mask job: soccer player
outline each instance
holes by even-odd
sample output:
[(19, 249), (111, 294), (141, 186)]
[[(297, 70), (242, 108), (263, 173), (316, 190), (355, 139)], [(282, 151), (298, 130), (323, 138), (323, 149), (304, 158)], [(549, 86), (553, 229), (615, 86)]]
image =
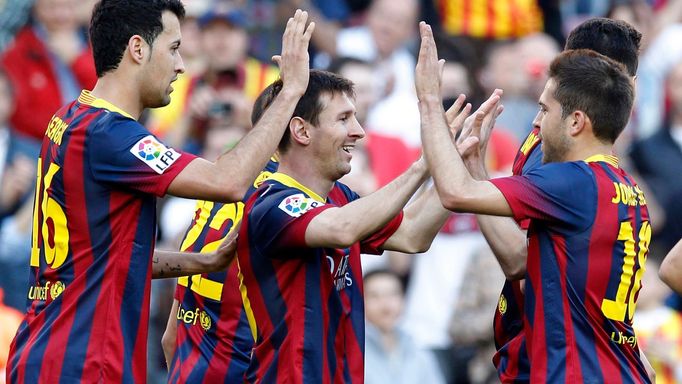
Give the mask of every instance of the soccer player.
[(219, 258), (173, 252), (156, 252), (152, 260), (155, 232), (155, 197), (166, 194), (222, 201), (239, 201), (274, 151), (286, 124), (307, 85), (309, 61), (307, 50), (314, 23), (306, 27), (307, 13), (299, 11), (289, 21), (283, 37), (282, 55), (273, 58), (280, 66), (283, 89), (254, 129), (232, 150), (213, 163), (167, 147), (136, 121), (144, 109), (169, 104), (172, 81), (185, 70), (178, 50), (181, 40), (179, 21), (185, 12), (180, 0), (103, 0), (94, 8), (90, 31), (98, 79), (93, 91), (83, 91), (78, 99), (56, 112), (47, 128), (38, 162), (28, 310), (10, 349), (8, 383), (59, 382), (142, 382), (146, 381), (146, 350), (151, 278), (192, 274), (224, 268), (229, 260), (229, 241), (215, 253)]
[[(518, 220), (530, 218), (524, 328), (530, 361), (530, 382), (650, 382), (640, 356), (632, 326), (632, 320), (651, 233), (645, 199), (636, 183), (618, 166), (617, 158), (611, 154), (613, 143), (628, 122), (634, 95), (633, 83), (621, 64), (589, 50), (568, 51), (556, 57), (550, 68), (550, 77), (540, 98), (541, 113), (536, 117), (542, 138), (543, 166), (525, 175), (484, 181), (473, 181), (451, 141), (440, 100), (439, 65), (430, 26), (421, 24), (422, 43), (417, 68), (417, 87), (422, 117), (422, 137), (425, 155), (444, 206), (452, 210), (513, 217)], [(471, 156), (480, 156), (480, 152), (473, 151)]]
[[(179, 278), (173, 304), (162, 340), (164, 352), (169, 370), (168, 382), (223, 382), (234, 383), (241, 382), (249, 363), (254, 340), (246, 316), (239, 287), (238, 266), (234, 261), (227, 270)], [(199, 200), (196, 213), (181, 246), (181, 251), (212, 252), (228, 234), (235, 233), (243, 213), (243, 202), (225, 204)], [(272, 84), (259, 95), (255, 102), (251, 120), (255, 126), (268, 105), (272, 102)], [(246, 197), (250, 196), (265, 178), (276, 171), (278, 163), (274, 157), (246, 193)]]
[[(529, 363), (525, 346), (525, 338), (523, 332), (523, 298), (521, 278), (525, 275), (527, 249), (526, 232), (530, 221), (526, 220), (516, 223), (510, 218), (478, 215), (479, 226), (486, 239), (495, 253), (507, 277), (494, 318), (494, 328), (495, 342), (498, 350), (493, 360), (502, 382), (527, 382), (529, 377)], [(579, 25), (569, 34), (565, 49), (591, 49), (624, 64), (632, 78), (636, 75), (641, 34), (626, 22), (604, 18), (595, 18), (586, 21)], [(524, 175), (540, 166), (542, 157), (540, 130), (540, 126), (535, 124), (517, 154), (513, 167), (513, 175)], [(467, 164), (468, 169), (479, 179), (487, 179), (486, 175), (475, 173), (485, 167)], [(460, 140), (466, 139), (466, 135), (461, 135)]]
[[(414, 253), (426, 249), (449, 214), (439, 202), (434, 187), (425, 191), (401, 213), (401, 209), (427, 176), (423, 159), (416, 162), (404, 173), (378, 191), (361, 198), (337, 180), (350, 171), (350, 162), (356, 141), (365, 135), (355, 116), (352, 85), (348, 80), (324, 71), (311, 71), (308, 89), (298, 104), (278, 149), (280, 160), (278, 172), (270, 176), (246, 202), (238, 242), (238, 260), (243, 280), (242, 292), (248, 319), (256, 337), (252, 358), (245, 378), (247, 382), (284, 382), (307, 383), (330, 382), (362, 382), (364, 377), (364, 332), (363, 289), (360, 252), (377, 254), (386, 249)], [(280, 87), (275, 83), (275, 95)]]

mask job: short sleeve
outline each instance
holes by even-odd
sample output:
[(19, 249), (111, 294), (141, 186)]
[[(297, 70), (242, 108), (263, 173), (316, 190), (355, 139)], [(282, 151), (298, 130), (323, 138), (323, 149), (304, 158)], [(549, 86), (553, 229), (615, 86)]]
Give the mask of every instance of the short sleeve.
[(402, 222), (403, 218), (403, 213), (402, 211), (397, 215), (385, 226), (380, 230), (361, 242), (361, 252), (365, 254), (381, 254), (383, 251), (382, 246), (397, 230)]
[(518, 222), (528, 219), (544, 221), (556, 227), (566, 227), (572, 230), (581, 230), (587, 228), (591, 224), (596, 212), (596, 186), (594, 176), (587, 166), (583, 162), (557, 163), (545, 165), (522, 176), (514, 176), (490, 180), (502, 193), (512, 209), (514, 217)]
[(193, 160), (196, 156), (166, 146), (141, 125), (134, 120), (126, 118), (114, 113), (109, 113), (109, 116), (105, 118), (89, 131), (86, 143), (86, 150), (93, 178), (98, 182), (114, 184), (142, 192), (162, 196), (166, 193), (168, 187), (175, 177)]
[[(306, 247), (305, 236), (306, 229), (312, 219), (327, 209), (334, 206), (330, 204), (325, 204), (307, 196), (299, 190), (291, 188), (270, 194), (266, 191), (258, 198), (249, 214), (249, 236), (257, 240), (257, 248), (269, 250), (263, 254), (273, 254), (272, 251)], [(282, 252), (283, 256), (289, 252)]]

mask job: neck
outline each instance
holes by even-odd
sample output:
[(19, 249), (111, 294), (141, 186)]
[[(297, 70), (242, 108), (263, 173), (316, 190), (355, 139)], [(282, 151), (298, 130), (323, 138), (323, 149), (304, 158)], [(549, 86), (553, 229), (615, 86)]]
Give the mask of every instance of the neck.
[(324, 199), (326, 199), (334, 184), (334, 180), (329, 180), (322, 177), (320, 175), (315, 168), (311, 166), (312, 162), (308, 159), (295, 160), (296, 154), (288, 153), (281, 156), (280, 164), (278, 168), (278, 172), (284, 173), (310, 189)]
[(134, 77), (126, 76), (122, 73), (118, 71), (114, 71), (99, 78), (91, 93), (95, 97), (103, 99), (121, 109), (129, 114), (137, 120), (143, 112), (144, 108), (140, 99), (140, 95)]
[(565, 161), (569, 162), (572, 161), (579, 161), (584, 160), (596, 155), (613, 155), (613, 144), (606, 144), (599, 142), (597, 142), (590, 145), (576, 144), (572, 150), (568, 152)]

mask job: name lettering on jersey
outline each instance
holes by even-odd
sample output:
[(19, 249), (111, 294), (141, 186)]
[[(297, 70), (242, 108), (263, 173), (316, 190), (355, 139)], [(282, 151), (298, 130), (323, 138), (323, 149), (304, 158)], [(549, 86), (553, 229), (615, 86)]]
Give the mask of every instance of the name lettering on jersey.
[(61, 145), (63, 134), (66, 129), (69, 126), (64, 122), (57, 116), (53, 116), (49, 123), (45, 133), (47, 137), (57, 145)]
[(177, 313), (176, 318), (186, 324), (196, 325), (198, 320), (201, 327), (207, 332), (211, 327), (212, 323), (210, 316), (203, 310), (196, 308), (193, 310), (184, 309), (182, 306), (180, 306)]
[(287, 197), (282, 200), (278, 207), (280, 209), (289, 215), (293, 217), (299, 217), (308, 211), (324, 204), (319, 202), (314, 199), (307, 197), (303, 194), (299, 193)]
[(130, 148), (130, 152), (136, 157), (141, 160), (160, 175), (173, 164), (181, 155), (181, 154), (159, 142), (154, 136), (148, 135), (137, 142)]
[(528, 154), (531, 148), (540, 140), (538, 135), (536, 133), (532, 132), (526, 139), (522, 146), (520, 150), (520, 152), (522, 152), (524, 156)]
[(347, 248), (343, 250), (344, 255), (337, 267), (335, 264), (334, 258), (331, 256), (326, 257), (328, 262), (330, 266), (330, 272), (333, 276), (334, 286), (337, 291), (341, 291), (346, 287), (352, 286), (353, 282), (350, 272), (348, 272), (349, 258), (350, 250)]
[(637, 340), (635, 335), (627, 335), (620, 331), (616, 331), (618, 332), (612, 332), (611, 335), (611, 340), (616, 343), (622, 345), (628, 345), (632, 348), (635, 348), (637, 344)]
[(629, 206), (646, 205), (646, 201), (643, 193), (641, 189), (637, 186), (632, 186), (621, 183), (614, 182), (613, 185), (614, 185), (615, 195), (612, 199), (612, 203), (617, 204), (621, 203)]
[(28, 299), (33, 300), (37, 300), (46, 301), (48, 298), (48, 293), (50, 299), (54, 300), (61, 295), (65, 288), (65, 284), (60, 281), (54, 282), (47, 281), (44, 286), (39, 285), (31, 286), (28, 293)]

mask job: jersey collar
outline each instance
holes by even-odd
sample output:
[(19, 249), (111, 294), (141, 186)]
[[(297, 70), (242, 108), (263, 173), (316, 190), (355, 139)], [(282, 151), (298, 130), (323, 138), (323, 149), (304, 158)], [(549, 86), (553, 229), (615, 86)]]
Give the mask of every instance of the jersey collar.
[(619, 166), (619, 161), (617, 157), (613, 155), (609, 155), (599, 154), (598, 155), (594, 155), (584, 160), (586, 163), (595, 162), (605, 162), (611, 165), (616, 168), (620, 167)]
[(325, 200), (316, 193), (309, 188), (303, 185), (294, 179), (290, 176), (280, 172), (276, 172), (269, 177), (269, 179), (275, 180), (287, 186), (295, 188), (300, 190), (304, 192), (316, 200), (322, 203), (325, 203)]
[(97, 108), (105, 109), (110, 111), (115, 112), (132, 119), (135, 120), (132, 116), (118, 107), (103, 99), (97, 98), (93, 96), (89, 90), (82, 90), (82, 91), (78, 99), (80, 103), (91, 106)]

